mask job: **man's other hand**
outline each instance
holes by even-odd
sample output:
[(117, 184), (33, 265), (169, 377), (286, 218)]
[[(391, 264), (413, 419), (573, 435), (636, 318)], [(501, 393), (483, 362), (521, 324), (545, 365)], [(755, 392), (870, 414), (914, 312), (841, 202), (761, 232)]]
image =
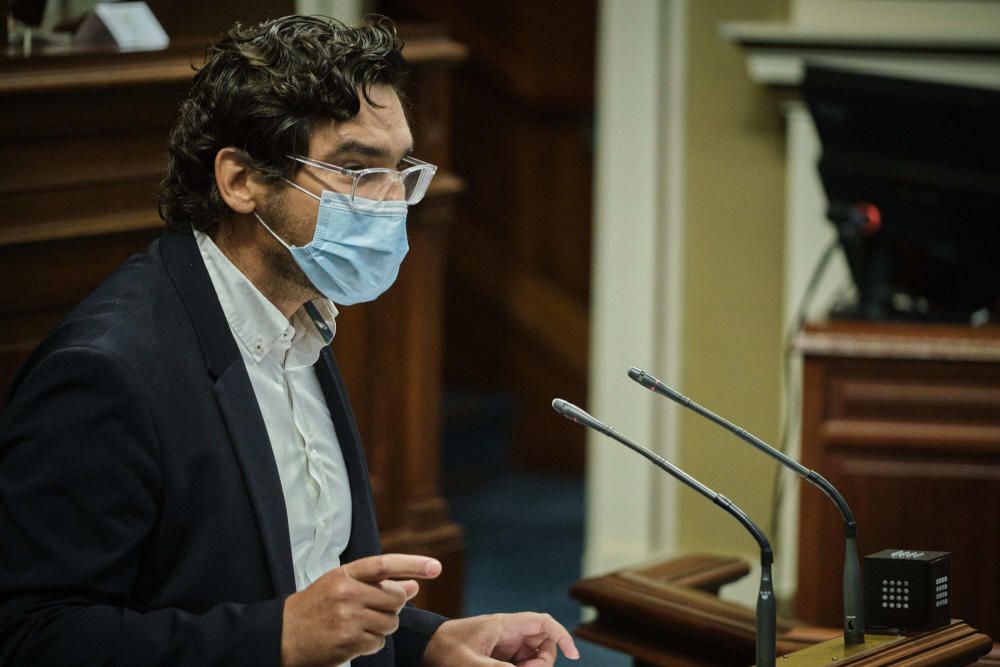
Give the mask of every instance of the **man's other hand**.
[(441, 564), (436, 559), (417, 555), (387, 554), (357, 560), (328, 572), (305, 589), (289, 596), (284, 604), (281, 654), (283, 667), (309, 667), (315, 665), (337, 665), (359, 656), (375, 653), (385, 645), (385, 637), (397, 631), (399, 610), (420, 590), (416, 579), (433, 579), (441, 573)]
[(519, 667), (547, 667), (555, 664), (558, 647), (566, 657), (575, 660), (579, 658), (579, 653), (569, 632), (548, 614), (523, 612), (514, 614), (498, 614), (451, 620), (442, 624), (432, 636), (424, 654), (424, 667), (497, 667), (513, 663)]

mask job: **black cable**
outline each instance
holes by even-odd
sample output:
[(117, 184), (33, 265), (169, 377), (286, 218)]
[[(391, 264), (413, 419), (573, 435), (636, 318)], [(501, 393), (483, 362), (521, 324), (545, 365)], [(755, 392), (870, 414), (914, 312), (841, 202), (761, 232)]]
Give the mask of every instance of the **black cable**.
[[(798, 384), (791, 375), (792, 362), (794, 350), (793, 343), (794, 339), (803, 328), (816, 291), (830, 261), (839, 245), (839, 237), (835, 235), (824, 250), (813, 269), (794, 316), (784, 337), (782, 370), (784, 386), (783, 418), (779, 437), (778, 450), (787, 455), (791, 437), (798, 415), (795, 408), (798, 404)], [(780, 508), (784, 491), (783, 468), (779, 466), (775, 476), (772, 491), (772, 503), (768, 534), (777, 542), (779, 538), (779, 526)]]

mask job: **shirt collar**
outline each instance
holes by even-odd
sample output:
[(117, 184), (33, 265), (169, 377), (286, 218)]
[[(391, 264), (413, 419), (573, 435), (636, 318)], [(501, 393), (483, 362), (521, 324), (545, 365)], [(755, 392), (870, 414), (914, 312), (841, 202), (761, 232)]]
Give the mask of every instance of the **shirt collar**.
[(338, 313), (333, 303), (326, 299), (313, 300), (295, 312), (290, 322), (226, 256), (206, 233), (194, 229), (194, 234), (210, 277), (231, 330), (250, 355), (259, 363), (279, 343), (287, 350), (293, 343), (298, 351), (297, 357), (310, 365), (317, 360), (322, 349), (332, 341), (336, 330), (335, 319)]

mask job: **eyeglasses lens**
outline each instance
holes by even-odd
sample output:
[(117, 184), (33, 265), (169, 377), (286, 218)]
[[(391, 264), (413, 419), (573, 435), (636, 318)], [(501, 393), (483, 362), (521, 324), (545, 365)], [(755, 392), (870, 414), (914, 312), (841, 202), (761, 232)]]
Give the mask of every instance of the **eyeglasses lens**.
[(398, 179), (391, 172), (377, 171), (363, 174), (358, 177), (355, 196), (375, 201), (380, 201), (393, 198), (391, 195), (395, 185), (398, 183)]
[(417, 168), (412, 168), (404, 171), (395, 173), (384, 171), (369, 172), (359, 176), (355, 196), (375, 201), (405, 201), (409, 204), (415, 204), (421, 200), (433, 174), (433, 169)]

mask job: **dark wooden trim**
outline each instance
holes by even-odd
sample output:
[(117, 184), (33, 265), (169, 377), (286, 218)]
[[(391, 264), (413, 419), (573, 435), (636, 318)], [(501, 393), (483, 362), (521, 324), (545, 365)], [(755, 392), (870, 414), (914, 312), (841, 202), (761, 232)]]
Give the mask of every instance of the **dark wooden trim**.
[(844, 357), (863, 358), (991, 362), (1000, 361), (1000, 326), (990, 325), (980, 327), (926, 324), (906, 324), (855, 322), (844, 322), (810, 325), (806, 332), (795, 338), (794, 345), (799, 352), (815, 357)]
[[(86, 237), (111, 235), (140, 230), (155, 230), (163, 227), (163, 223), (154, 210), (144, 208), (136, 211), (120, 211), (106, 215), (87, 218), (72, 218), (64, 220), (52, 220), (8, 227), (0, 227), (0, 247)], [(447, 172), (437, 174), (428, 191), (423, 206), (434, 206), (437, 199), (443, 197), (451, 198), (462, 191), (463, 183), (456, 175)], [(415, 216), (415, 224), (427, 223), (428, 218)], [(5, 193), (0, 187), (0, 197)]]
[[(47, 93), (75, 90), (100, 90), (162, 84), (181, 84), (190, 80), (195, 72), (194, 66), (202, 62), (202, 46), (186, 46), (182, 44), (163, 51), (122, 52), (88, 48), (69, 48), (42, 50), (39, 55), (24, 57), (9, 53), (4, 57), (0, 56), (0, 95), (15, 95)], [(427, 36), (406, 42), (404, 50), (407, 61), (415, 67), (456, 66), (465, 60), (469, 51), (465, 46), (444, 36)]]

